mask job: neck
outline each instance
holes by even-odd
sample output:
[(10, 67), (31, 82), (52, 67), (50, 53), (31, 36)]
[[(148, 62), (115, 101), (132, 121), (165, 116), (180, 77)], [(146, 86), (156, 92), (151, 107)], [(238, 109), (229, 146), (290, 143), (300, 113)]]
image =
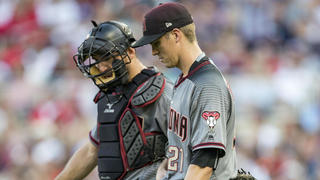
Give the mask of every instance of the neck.
[(146, 68), (141, 62), (138, 58), (133, 58), (132, 60), (131, 58), (131, 63), (127, 65), (129, 78), (129, 82), (131, 82), (132, 79), (144, 69)]
[(177, 67), (182, 71), (184, 77), (187, 76), (190, 68), (196, 59), (202, 52), (202, 51), (199, 46), (197, 42), (196, 41), (192, 43), (186, 43), (184, 47), (182, 48), (181, 55), (179, 58), (179, 63)]

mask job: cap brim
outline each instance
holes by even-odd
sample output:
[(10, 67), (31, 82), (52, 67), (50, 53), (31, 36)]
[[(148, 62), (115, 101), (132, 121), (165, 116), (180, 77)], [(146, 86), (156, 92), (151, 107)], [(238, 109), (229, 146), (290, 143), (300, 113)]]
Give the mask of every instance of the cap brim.
[(163, 32), (163, 33), (152, 35), (150, 35), (144, 36), (137, 41), (133, 43), (132, 42), (132, 47), (135, 48), (143, 46), (149, 44), (158, 39), (166, 33), (167, 32)]

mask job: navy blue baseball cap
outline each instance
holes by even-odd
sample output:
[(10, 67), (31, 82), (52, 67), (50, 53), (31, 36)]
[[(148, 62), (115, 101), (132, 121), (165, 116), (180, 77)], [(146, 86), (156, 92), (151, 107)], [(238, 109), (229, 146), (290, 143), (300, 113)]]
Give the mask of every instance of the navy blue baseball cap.
[(160, 5), (152, 9), (144, 16), (143, 29), (143, 37), (131, 45), (135, 48), (148, 44), (149, 44), (158, 39), (166, 33), (174, 29), (175, 28), (179, 28), (187, 25), (193, 23), (192, 17), (188, 11), (183, 5), (179, 3), (170, 2), (168, 3), (160, 4)]

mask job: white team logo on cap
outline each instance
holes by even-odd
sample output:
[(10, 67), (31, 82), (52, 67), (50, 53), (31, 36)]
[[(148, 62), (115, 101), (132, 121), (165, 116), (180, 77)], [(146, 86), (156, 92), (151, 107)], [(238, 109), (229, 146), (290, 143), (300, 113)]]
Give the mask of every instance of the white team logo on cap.
[(165, 25), (167, 28), (173, 25), (172, 24), (171, 22), (170, 22), (166, 22)]
[(217, 121), (220, 117), (220, 113), (216, 111), (206, 111), (202, 113), (202, 117), (206, 120), (208, 125), (210, 128), (211, 129), (215, 128), (214, 127), (217, 123)]

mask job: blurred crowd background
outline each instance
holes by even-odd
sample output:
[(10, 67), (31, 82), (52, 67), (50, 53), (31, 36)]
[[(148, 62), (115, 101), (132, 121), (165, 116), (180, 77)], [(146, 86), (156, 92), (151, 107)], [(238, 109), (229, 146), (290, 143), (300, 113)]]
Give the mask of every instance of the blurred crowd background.
[[(320, 4), (319, 0), (185, 0), (181, 2), (191, 11), (197, 27), (198, 40), (201, 47), (224, 73), (232, 88), (236, 104), (238, 166), (250, 171), (258, 180), (320, 180), (320, 174)], [(162, 1), (142, 0), (0, 0), (0, 7), (0, 180), (36, 180), (53, 179), (63, 167), (72, 153), (88, 139), (88, 133), (96, 122), (96, 109), (92, 100), (98, 90), (89, 79), (85, 78), (75, 66), (72, 59), (78, 47), (85, 38), (92, 26), (90, 20), (101, 22), (113, 19), (130, 24), (137, 39), (142, 36), (142, 22), (144, 13)], [(178, 69), (166, 69), (151, 54), (151, 48), (148, 46), (137, 49), (139, 56), (147, 66), (157, 65), (173, 82), (179, 73)], [(85, 179), (91, 180), (98, 179), (96, 170)]]

